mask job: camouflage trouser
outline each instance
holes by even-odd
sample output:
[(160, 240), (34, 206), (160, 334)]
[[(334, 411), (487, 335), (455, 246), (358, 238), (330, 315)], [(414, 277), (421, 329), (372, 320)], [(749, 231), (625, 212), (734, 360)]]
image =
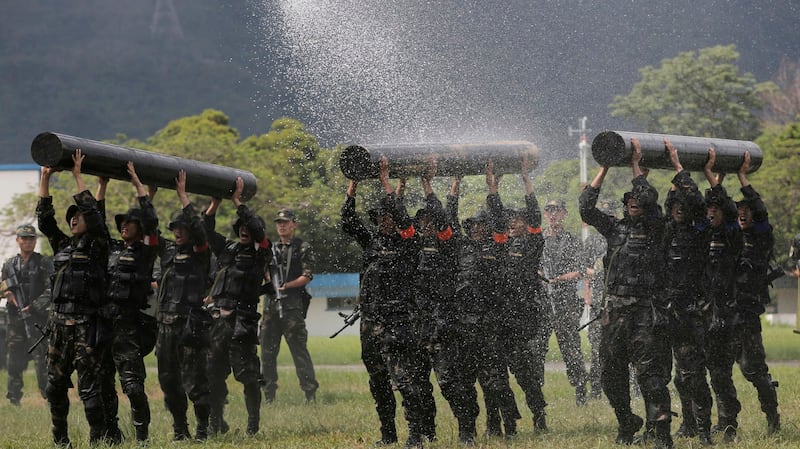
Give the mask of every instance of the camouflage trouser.
[(308, 333), (302, 311), (298, 309), (285, 309), (283, 313), (283, 318), (279, 318), (277, 314), (265, 310), (264, 316), (260, 326), (261, 360), (261, 371), (265, 382), (264, 389), (267, 397), (273, 397), (278, 387), (277, 360), (280, 349), (281, 339), (285, 338), (294, 362), (297, 376), (302, 390), (308, 393), (312, 393), (316, 391), (319, 385), (316, 379), (312, 360), (307, 348)]
[[(600, 351), (602, 327), (598, 319), (587, 326), (588, 339), (591, 347), (591, 356), (589, 378), (592, 396), (599, 397), (602, 391), (600, 355)], [(590, 319), (594, 319), (601, 311), (601, 306), (592, 306)]]
[[(47, 384), (47, 370), (46, 361), (47, 347), (46, 342), (41, 343), (30, 355), (27, 351), (38, 339), (40, 335), (27, 335), (25, 321), (17, 317), (9, 317), (7, 331), (7, 359), (6, 363), (8, 374), (7, 393), (6, 397), (12, 402), (18, 403), (23, 395), (23, 373), (27, 369), (29, 360), (33, 360), (39, 390), (43, 398), (46, 398), (45, 391)], [(38, 334), (40, 332), (30, 324), (30, 329)]]
[(630, 301), (630, 298), (610, 296), (602, 320), (602, 339), (600, 351), (602, 363), (602, 378), (603, 388), (621, 426), (627, 426), (631, 415), (629, 363), (636, 371), (636, 378), (640, 386), (645, 405), (648, 424), (659, 421), (671, 422), (670, 397), (667, 386), (670, 380), (672, 367), (671, 347), (669, 339), (668, 327), (656, 320), (654, 308), (643, 298), (631, 305), (623, 305), (623, 301)]
[(105, 431), (103, 407), (100, 388), (100, 351), (89, 346), (90, 336), (94, 331), (94, 327), (88, 322), (68, 325), (53, 322), (49, 341), (47, 365), (48, 373), (48, 382), (46, 393), (50, 408), (54, 439), (59, 442), (67, 438), (67, 417), (69, 410), (68, 390), (73, 386), (70, 378), (73, 371), (77, 371), (78, 383), (78, 394), (84, 405), (85, 416), (90, 427), (90, 440), (97, 440), (102, 437)]
[(113, 320), (111, 340), (104, 345), (103, 351), (102, 372), (101, 379), (106, 420), (106, 425), (110, 431), (116, 429), (117, 421), (118, 401), (115, 383), (115, 374), (118, 373), (123, 393), (128, 396), (131, 406), (131, 421), (135, 427), (148, 427), (150, 420), (150, 409), (144, 386), (146, 375), (146, 369), (140, 344), (138, 310), (134, 310), (116, 316)]
[(435, 436), (435, 419), (436, 409), (433, 394), (433, 387), (430, 381), (431, 367), (430, 357), (427, 351), (426, 344), (420, 337), (416, 323), (406, 316), (388, 318), (382, 322), (383, 328), (380, 353), (384, 363), (387, 367), (393, 384), (401, 394), (405, 417), (409, 427), (409, 435), (414, 436), (425, 436), (431, 439)]
[(184, 344), (182, 337), (185, 331), (187, 318), (181, 315), (168, 323), (162, 320), (159, 324), (156, 351), (159, 383), (163, 392), (166, 406), (172, 415), (176, 429), (186, 426), (186, 414), (188, 406), (187, 398), (193, 402), (198, 425), (207, 424), (210, 411), (210, 388), (206, 373), (208, 349), (206, 345), (199, 347)]
[(555, 311), (552, 321), (552, 328), (555, 333), (559, 348), (566, 366), (567, 377), (573, 387), (584, 386), (588, 378), (581, 348), (581, 338), (578, 330), (580, 317), (583, 310), (583, 305), (574, 294), (566, 298), (558, 297), (552, 298)]
[[(756, 389), (762, 411), (768, 414), (777, 412), (778, 402), (776, 389), (769, 372), (762, 337), (762, 331), (759, 316), (755, 314), (742, 314), (731, 328), (727, 348), (730, 352), (721, 354), (717, 357), (709, 356), (709, 369), (711, 373), (712, 385), (718, 400), (718, 408), (721, 424), (737, 426), (736, 419), (741, 406), (736, 397), (736, 392), (732, 381), (728, 381), (731, 377), (733, 361), (738, 363), (743, 375)], [(725, 343), (716, 337), (711, 342), (721, 348), (725, 348)]]
[(702, 316), (685, 314), (678, 319), (672, 331), (672, 344), (675, 367), (674, 385), (679, 394), (684, 420), (696, 421), (700, 430), (708, 431), (710, 427), (712, 400), (710, 390), (706, 378), (705, 342), (706, 324)]
[(534, 324), (534, 330), (511, 327), (505, 328), (500, 336), (504, 347), (503, 352), (510, 371), (525, 394), (526, 403), (535, 417), (544, 415), (544, 410), (547, 404), (544, 398), (542, 388), (544, 384), (546, 345), (550, 332), (550, 328), (539, 323)]
[(733, 334), (734, 329), (728, 322), (723, 325), (709, 329), (705, 341), (706, 361), (712, 386), (716, 399), (719, 421), (723, 428), (729, 426), (738, 427), (737, 417), (741, 409), (733, 379), (733, 367), (736, 358), (735, 341)]
[(360, 325), (361, 357), (369, 377), (369, 385), (381, 426), (381, 432), (384, 437), (397, 439), (397, 435), (395, 423), (396, 407), (396, 402), (388, 370), (381, 356), (381, 345), (385, 328), (370, 317), (362, 314)]
[(433, 347), (433, 355), (434, 368), (442, 394), (447, 400), (459, 424), (459, 429), (474, 432), (475, 422), (479, 412), (475, 382), (479, 381), (484, 394), (487, 409), (496, 410), (502, 414), (503, 419), (517, 421), (520, 417), (509, 381), (508, 370), (500, 356), (496, 332), (491, 332), (475, 318), (474, 323), (457, 322), (442, 326), (436, 332), (438, 337)]
[(211, 330), (211, 335), (208, 360), (208, 374), (211, 392), (212, 419), (222, 419), (222, 413), (228, 392), (226, 380), (231, 371), (237, 381), (243, 384), (246, 408), (249, 416), (254, 422), (258, 421), (260, 410), (262, 377), (260, 371), (260, 366), (255, 343), (244, 343), (232, 339), (235, 320), (235, 313), (225, 318), (215, 316), (214, 323)]

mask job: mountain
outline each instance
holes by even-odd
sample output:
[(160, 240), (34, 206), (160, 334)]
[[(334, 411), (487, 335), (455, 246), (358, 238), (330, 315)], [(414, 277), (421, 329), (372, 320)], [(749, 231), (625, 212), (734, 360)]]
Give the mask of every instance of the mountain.
[(594, 133), (607, 128), (629, 129), (610, 115), (607, 106), (615, 95), (626, 94), (639, 78), (638, 69), (684, 52), (715, 45), (735, 44), (741, 53), (740, 68), (755, 74), (760, 82), (771, 78), (782, 57), (800, 59), (800, 35), (795, 31), (800, 8), (795, 1), (756, 2), (731, 0), (645, 2), (564, 0), (557, 2), (510, 0), (491, 5), (473, 0), (358, 2), (339, 0), (252, 0), (244, 2), (200, 0), (75, 0), (68, 2), (32, 0), (4, 4), (5, 18), (0, 37), (0, 163), (30, 163), (29, 145), (38, 132), (55, 131), (98, 140), (113, 138), (120, 133), (143, 140), (171, 120), (210, 108), (223, 110), (244, 136), (266, 132), (273, 119), (287, 115), (304, 121), (326, 146), (347, 142), (478, 141), (522, 138), (539, 143), (548, 159), (575, 155), (577, 136), (568, 136), (567, 127), (577, 127), (583, 115)]

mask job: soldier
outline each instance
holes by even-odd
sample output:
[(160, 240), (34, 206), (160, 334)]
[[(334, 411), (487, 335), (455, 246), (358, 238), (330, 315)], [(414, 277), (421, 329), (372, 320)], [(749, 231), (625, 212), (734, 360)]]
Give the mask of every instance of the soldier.
[[(156, 324), (152, 317), (146, 316), (142, 311), (149, 307), (148, 297), (152, 290), (151, 285), (153, 266), (158, 253), (159, 238), (157, 214), (143, 185), (139, 179), (132, 162), (128, 162), (127, 171), (136, 190), (137, 207), (130, 208), (125, 214), (116, 214), (114, 219), (122, 240), (113, 240), (109, 237), (110, 247), (108, 289), (107, 293), (110, 303), (102, 309), (102, 315), (108, 320), (111, 331), (110, 339), (104, 351), (103, 372), (101, 377), (104, 406), (106, 413), (106, 441), (112, 444), (121, 442), (122, 436), (117, 423), (118, 400), (114, 384), (115, 372), (119, 374), (120, 385), (130, 401), (132, 422), (137, 441), (146, 441), (149, 435), (150, 409), (144, 385), (146, 374), (144, 358), (153, 348), (156, 335)], [(103, 179), (97, 194), (97, 199), (104, 216), (104, 202), (107, 179)]]
[(206, 369), (211, 317), (202, 307), (208, 285), (211, 253), (202, 224), (186, 192), (186, 173), (181, 169), (176, 180), (176, 190), (183, 209), (174, 214), (168, 225), (174, 236), (174, 241), (160, 240), (159, 244), (162, 278), (159, 284), (158, 334), (156, 348), (159, 383), (163, 392), (166, 406), (173, 418), (174, 440), (183, 440), (191, 438), (187, 420), (187, 398), (193, 402), (196, 421), (196, 440), (207, 440), (210, 409), (210, 392)]
[(505, 347), (505, 355), (508, 367), (525, 394), (525, 400), (533, 415), (533, 427), (535, 431), (547, 431), (545, 408), (546, 404), (542, 389), (544, 382), (545, 352), (542, 348), (545, 332), (543, 317), (546, 298), (538, 274), (544, 243), (541, 227), (541, 213), (529, 176), (530, 170), (527, 156), (523, 156), (520, 175), (525, 187), (525, 209), (505, 210), (498, 193), (500, 177), (494, 174), (491, 161), (487, 167), (487, 182), (489, 189), (487, 204), (490, 214), (495, 217), (505, 217), (506, 228), (502, 231), (494, 233), (493, 238), (501, 244), (502, 258), (505, 262), (504, 283), (500, 290), (505, 302), (501, 308), (505, 317), (500, 335)]
[(738, 258), (742, 248), (741, 230), (739, 226), (736, 204), (726, 191), (722, 184), (724, 174), (713, 175), (712, 171), (715, 161), (715, 151), (709, 148), (709, 158), (703, 170), (711, 188), (706, 191), (705, 199), (710, 227), (707, 262), (703, 270), (703, 288), (706, 300), (711, 305), (711, 321), (707, 328), (706, 341), (706, 362), (710, 377), (711, 385), (715, 393), (718, 413), (718, 424), (713, 427), (712, 431), (722, 432), (724, 441), (730, 442), (735, 439), (738, 426), (737, 418), (741, 405), (737, 398), (732, 373), (735, 357), (732, 344), (733, 320), (735, 314), (734, 279)]
[(750, 155), (747, 151), (742, 165), (737, 173), (744, 198), (737, 203), (739, 225), (742, 231), (743, 245), (737, 264), (735, 275), (735, 313), (733, 324), (732, 343), (736, 360), (745, 378), (756, 388), (761, 408), (766, 416), (768, 434), (774, 434), (780, 430), (780, 419), (776, 389), (777, 382), (773, 382), (766, 361), (761, 332), (760, 315), (764, 313), (766, 305), (769, 301), (767, 274), (774, 243), (774, 237), (766, 206), (760, 196), (745, 177), (750, 167)]
[(428, 355), (422, 349), (417, 331), (417, 309), (412, 298), (412, 289), (418, 252), (416, 231), (402, 201), (393, 190), (388, 178), (388, 161), (384, 155), (380, 164), (380, 179), (386, 194), (378, 208), (370, 210), (370, 219), (378, 227), (377, 231), (369, 229), (356, 215), (355, 206), (356, 181), (350, 179), (346, 199), (342, 209), (342, 224), (344, 232), (353, 237), (363, 249), (363, 269), (360, 296), (362, 315), (361, 327), (362, 356), (370, 378), (370, 386), (381, 423), (381, 444), (393, 444), (397, 439), (394, 421), (394, 399), (389, 377), (403, 397), (403, 405), (409, 428), (409, 436), (405, 447), (422, 447), (423, 438), (433, 438), (427, 419), (431, 413), (428, 409), (433, 402)]
[(713, 445), (710, 433), (712, 399), (706, 378), (705, 341), (706, 323), (711, 311), (702, 288), (703, 269), (706, 263), (709, 233), (709, 227), (704, 199), (687, 171), (683, 170), (677, 151), (668, 139), (664, 142), (676, 173), (663, 208), (668, 214), (664, 240), (665, 264), (664, 302), (673, 321), (671, 338), (675, 367), (674, 383), (680, 397), (683, 416), (683, 421), (676, 434), (677, 438), (697, 436), (702, 445)]
[(16, 227), (16, 242), (19, 248), (19, 253), (13, 257), (6, 260), (2, 268), (2, 280), (5, 286), (3, 294), (7, 300), (8, 325), (7, 336), (7, 355), (8, 386), (7, 397), (12, 405), (19, 406), (23, 393), (23, 373), (27, 368), (29, 360), (33, 359), (38, 387), (42, 397), (46, 398), (45, 390), (47, 385), (46, 347), (38, 345), (31, 354), (27, 351), (38, 339), (46, 325), (50, 299), (49, 279), (53, 272), (52, 259), (35, 251), (37, 236), (35, 226), (27, 224)]
[(243, 384), (246, 410), (248, 414), (246, 431), (248, 435), (255, 435), (259, 430), (262, 378), (256, 349), (259, 314), (257, 310), (261, 287), (271, 256), (270, 241), (265, 237), (265, 222), (240, 201), (244, 184), (242, 178), (237, 178), (236, 187), (231, 198), (236, 208), (238, 218), (233, 225), (234, 234), (238, 236), (238, 241), (229, 240), (214, 230), (216, 212), (221, 202), (220, 198), (214, 198), (204, 214), (203, 222), (210, 246), (217, 259), (217, 272), (207, 303), (212, 312), (214, 322), (211, 332), (211, 342), (208, 360), (208, 374), (211, 390), (211, 407), (210, 428), (212, 433), (225, 432), (227, 426), (222, 417), (227, 394), (226, 378), (232, 370), (236, 380)]
[(633, 189), (624, 195), (625, 215), (621, 220), (610, 216), (595, 207), (602, 183), (609, 169), (602, 165), (593, 180), (582, 192), (580, 198), (580, 211), (582, 220), (597, 229), (607, 240), (608, 250), (604, 263), (607, 274), (607, 293), (602, 325), (601, 359), (603, 388), (618, 420), (617, 444), (631, 444), (635, 433), (643, 425), (643, 419), (631, 412), (628, 363), (633, 363), (645, 403), (648, 424), (654, 430), (657, 447), (672, 448), (670, 397), (667, 387), (671, 373), (671, 353), (668, 339), (666, 319), (653, 302), (662, 286), (659, 282), (663, 268), (663, 243), (664, 223), (657, 202), (658, 194), (646, 180), (646, 173), (640, 168), (641, 146), (634, 137), (632, 144)]
[[(543, 312), (548, 316), (547, 335), (549, 340), (550, 329), (554, 330), (567, 372), (567, 376), (576, 393), (576, 403), (580, 406), (585, 405), (587, 398), (586, 382), (587, 378), (578, 329), (580, 316), (583, 310), (584, 302), (577, 296), (576, 283), (583, 275), (583, 269), (580, 265), (583, 249), (580, 241), (565, 229), (563, 223), (568, 213), (564, 200), (550, 200), (545, 204), (544, 213), (548, 226), (544, 233), (545, 242), (542, 263), (546, 279), (547, 294), (551, 307)], [(546, 346), (542, 349), (547, 350)]]
[[(435, 174), (436, 162), (432, 160), (428, 170), (422, 175), (422, 183), (425, 196), (425, 206), (417, 211), (415, 218), (420, 237), (420, 244), (415, 286), (418, 291), (415, 295), (420, 311), (421, 343), (427, 346), (440, 388), (458, 422), (459, 441), (468, 444), (474, 443), (476, 432), (475, 423), (479, 410), (475, 385), (477, 375), (475, 359), (467, 355), (474, 351), (468, 345), (475, 333), (461, 323), (463, 315), (456, 291), (460, 243), (459, 234), (450, 223), (457, 223), (458, 179), (454, 179), (448, 199), (448, 210), (447, 214), (433, 191), (431, 182)], [(427, 407), (427, 425), (430, 429), (434, 425), (436, 408), (434, 403)]]
[(273, 257), (269, 268), (270, 280), (273, 292), (264, 303), (264, 318), (261, 324), (261, 344), (262, 370), (265, 380), (264, 391), (267, 404), (273, 402), (278, 387), (277, 360), (280, 348), (281, 338), (285, 338), (294, 362), (297, 376), (308, 403), (315, 403), (318, 386), (312, 360), (307, 347), (308, 333), (305, 320), (311, 297), (305, 287), (313, 278), (315, 256), (310, 245), (294, 235), (297, 228), (296, 215), (292, 209), (281, 209), (274, 220), (279, 240), (272, 243), (271, 250)]
[(105, 434), (105, 424), (99, 377), (101, 351), (97, 342), (102, 338), (97, 311), (106, 301), (106, 272), (108, 261), (107, 229), (94, 197), (86, 188), (80, 171), (84, 157), (79, 149), (72, 155), (73, 165), (72, 174), (76, 181), (78, 193), (73, 196), (76, 203), (68, 208), (66, 218), (71, 235), (64, 234), (57, 225), (49, 189), (50, 176), (56, 171), (48, 167), (42, 167), (37, 208), (38, 228), (47, 236), (54, 253), (54, 274), (51, 285), (53, 301), (47, 363), (48, 381), (46, 392), (51, 414), (53, 439), (58, 446), (70, 447), (67, 418), (69, 409), (68, 389), (72, 386), (70, 378), (74, 369), (78, 374), (78, 393), (84, 405), (84, 412), (90, 428), (89, 437), (91, 445), (100, 442)]
[[(587, 327), (588, 338), (591, 348), (591, 353), (589, 377), (590, 390), (589, 399), (599, 399), (602, 394), (601, 369), (600, 360), (601, 325), (599, 317), (602, 312), (605, 295), (605, 270), (603, 264), (603, 259), (607, 251), (607, 244), (605, 238), (596, 233), (591, 233), (584, 246), (586, 253), (586, 272), (589, 285), (589, 293), (588, 302), (590, 306), (590, 322)], [(598, 209), (614, 218), (616, 211), (616, 206), (609, 200), (599, 200), (597, 204)]]

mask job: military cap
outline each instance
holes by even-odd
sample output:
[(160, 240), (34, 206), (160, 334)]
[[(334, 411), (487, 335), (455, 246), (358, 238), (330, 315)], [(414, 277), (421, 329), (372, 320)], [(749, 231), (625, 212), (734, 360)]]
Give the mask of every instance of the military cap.
[(37, 233), (35, 227), (30, 224), (24, 224), (16, 227), (16, 237), (36, 237)]
[(277, 214), (274, 220), (275, 222), (286, 221), (296, 221), (296, 217), (295, 213), (292, 209), (282, 208)]

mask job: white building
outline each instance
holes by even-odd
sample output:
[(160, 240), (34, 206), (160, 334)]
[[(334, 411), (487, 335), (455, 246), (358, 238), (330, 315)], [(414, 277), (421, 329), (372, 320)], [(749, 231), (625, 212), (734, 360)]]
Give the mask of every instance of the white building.
[[(0, 210), (5, 211), (11, 206), (11, 202), (14, 196), (24, 193), (35, 192), (38, 187), (40, 169), (38, 165), (32, 164), (0, 164)], [(15, 240), (15, 230), (18, 223), (0, 223), (0, 260), (4, 260), (16, 254), (18, 249)], [(25, 213), (28, 222), (35, 225), (35, 210), (36, 204), (30, 204), (30, 210)]]

